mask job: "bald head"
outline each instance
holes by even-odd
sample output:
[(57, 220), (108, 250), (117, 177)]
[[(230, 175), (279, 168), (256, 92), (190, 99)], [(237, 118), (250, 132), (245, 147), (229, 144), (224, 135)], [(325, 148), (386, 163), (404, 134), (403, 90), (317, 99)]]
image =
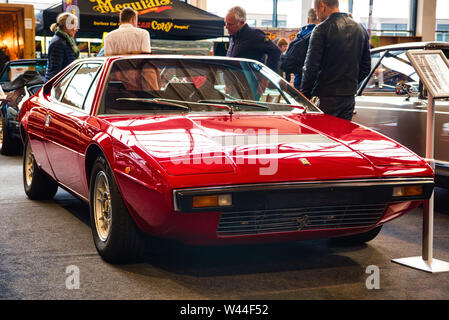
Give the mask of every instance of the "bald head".
[(315, 0), (315, 6), (317, 6), (317, 2), (319, 4), (320, 2), (324, 3), (327, 7), (332, 8), (338, 8), (339, 6), (339, 0)]
[(308, 12), (308, 23), (311, 24), (318, 24), (319, 22), (319, 20), (316, 12), (315, 9), (311, 8)]
[(314, 8), (320, 21), (322, 21), (326, 20), (329, 15), (336, 12), (339, 12), (339, 1), (337, 0), (315, 0), (314, 4)]

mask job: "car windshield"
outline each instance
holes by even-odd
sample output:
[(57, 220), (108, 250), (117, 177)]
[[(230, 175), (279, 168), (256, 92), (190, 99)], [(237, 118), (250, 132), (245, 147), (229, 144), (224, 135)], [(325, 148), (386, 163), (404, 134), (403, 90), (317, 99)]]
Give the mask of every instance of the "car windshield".
[(46, 62), (38, 62), (40, 63), (25, 61), (22, 63), (18, 63), (10, 64), (5, 68), (0, 76), (0, 85), (2, 85), (13, 82), (15, 80), (20, 76), (26, 74), (27, 78), (34, 75), (39, 76), (45, 76), (46, 68)]
[(153, 58), (120, 59), (114, 62), (108, 77), (101, 105), (98, 114), (135, 114), (178, 112), (226, 112), (230, 113), (239, 112), (321, 112), (278, 75), (265, 66), (255, 62), (231, 59)]
[(378, 53), (372, 54), (372, 65), (375, 66), (381, 57), (382, 59), (380, 63), (369, 80), (365, 89), (364, 93), (376, 93), (380, 92), (387, 93), (391, 92), (393, 94), (397, 91), (397, 87), (401, 85), (406, 85), (412, 88), (412, 92), (418, 92), (419, 81), (419, 77), (408, 58), (405, 50), (398, 50), (396, 51), (387, 51), (383, 57)]

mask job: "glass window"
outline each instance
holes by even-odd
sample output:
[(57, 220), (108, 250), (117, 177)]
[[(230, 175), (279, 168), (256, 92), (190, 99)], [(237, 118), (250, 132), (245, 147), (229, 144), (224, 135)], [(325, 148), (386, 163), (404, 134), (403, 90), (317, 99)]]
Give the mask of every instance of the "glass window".
[(95, 77), (95, 79), (90, 88), (86, 98), (84, 102), (83, 109), (89, 114), (92, 108), (92, 104), (95, 96), (96, 91), (100, 76), (99, 75), (100, 72), (97, 72), (97, 74)]
[(75, 66), (67, 75), (52, 88), (51, 95), (54, 99), (59, 100), (60, 100), (68, 85), (71, 78), (78, 68), (78, 66)]
[(25, 63), (21, 64), (15, 63), (11, 66), (5, 69), (0, 78), (0, 84), (12, 82), (20, 76), (26, 73), (28, 78), (32, 75), (44, 77), (46, 70), (46, 62), (42, 62), (40, 63)]
[(299, 28), (307, 24), (307, 14), (309, 9), (313, 7), (313, 1), (287, 0), (278, 0), (278, 9), (277, 13), (278, 17), (278, 27), (295, 28)]
[[(373, 26), (372, 24), (373, 34), (382, 35), (389, 35), (404, 36), (411, 35), (411, 5), (413, 0), (397, 0), (393, 1), (389, 0), (375, 0), (373, 8)], [(369, 1), (365, 0), (353, 0), (353, 16), (355, 20), (361, 23), (365, 26), (368, 26), (369, 14)], [(403, 32), (390, 32), (397, 30), (401, 31)]]
[(449, 1), (445, 0), (437, 0), (436, 15), (436, 40), (439, 41), (449, 41)]
[(273, 21), (271, 20), (267, 20), (263, 19), (261, 22), (261, 26), (264, 27), (271, 27), (273, 25)]
[[(436, 40), (439, 41), (443, 41), (447, 42), (449, 39), (449, 24), (439, 24), (437, 25)], [(449, 18), (448, 21), (449, 23)]]
[[(384, 34), (382, 24), (386, 25), (391, 24), (401, 26), (392, 30), (394, 31), (398, 30), (403, 32), (394, 32), (395, 35), (412, 35), (411, 11), (412, 3), (417, 0), (375, 0), (373, 11), (373, 30), (380, 35)], [(269, 21), (273, 15), (274, 4), (274, 0), (247, 0), (243, 2), (235, 0), (221, 1), (223, 0), (207, 0), (207, 11), (218, 15), (224, 17), (229, 9), (234, 6), (239, 5), (245, 8), (247, 12), (247, 20), (249, 25), (255, 27), (272, 27), (272, 23), (268, 25)], [(278, 27), (295, 28), (299, 28), (307, 24), (307, 16), (308, 10), (314, 6), (314, 0), (277, 0), (277, 20)], [(340, 0), (340, 11), (344, 12), (348, 12), (352, 11), (354, 19), (367, 27), (369, 14), (369, 0)], [(391, 35), (391, 29), (387, 29), (387, 33)], [(437, 0), (441, 3), (448, 0)], [(405, 30), (401, 25), (406, 25)], [(448, 8), (445, 12), (449, 12)]]
[(350, 0), (340, 0), (339, 3), (339, 8), (341, 12), (349, 12), (351, 11), (350, 4)]
[(82, 65), (72, 79), (63, 97), (62, 102), (67, 104), (78, 108), (82, 108), (85, 99), (88, 91), (92, 83), (95, 76), (101, 65), (96, 63), (88, 63)]
[[(416, 94), (418, 92), (419, 82), (419, 77), (415, 70), (412, 66), (404, 50), (400, 50), (398, 51), (388, 51), (384, 56), (379, 65), (375, 70), (364, 90), (364, 94), (383, 92), (384, 93), (395, 93), (399, 85), (406, 85), (411, 87)], [(373, 54), (373, 66), (377, 63), (380, 57), (380, 54)]]
[[(106, 114), (196, 112), (255, 112), (277, 111), (304, 112), (304, 105), (311, 111), (319, 112), (283, 79), (269, 68), (257, 63), (232, 60), (172, 59), (125, 59), (115, 61), (110, 72), (99, 113)], [(294, 108), (290, 105), (299, 106)]]
[(436, 40), (439, 41), (443, 41), (448, 42), (449, 40), (449, 1), (445, 0), (437, 0), (436, 17)]
[(278, 20), (278, 26), (279, 28), (283, 28), (287, 27), (287, 21), (283, 20)]
[(256, 27), (256, 20), (254, 19), (247, 19), (247, 24), (251, 27)]
[[(247, 22), (249, 26), (262, 28), (263, 27), (273, 27), (273, 18), (274, 0), (247, 0), (243, 2), (235, 0), (221, 1), (223, 0), (207, 0), (207, 11), (218, 15), (224, 17), (230, 8), (238, 5), (243, 7), (247, 12)], [(313, 0), (278, 0), (277, 13), (278, 22), (277, 20), (278, 27), (293, 28), (299, 28), (307, 24), (307, 14), (309, 9), (313, 7)]]
[[(382, 35), (391, 36), (396, 36), (407, 35), (407, 24), (396, 23), (382, 23), (381, 25)], [(394, 32), (396, 31), (406, 31), (404, 32)]]
[[(248, 25), (255, 27), (262, 27), (262, 20), (272, 20), (273, 10), (273, 0), (246, 0), (243, 2), (240, 0), (229, 0), (225, 1), (221, 0), (207, 0), (207, 11), (222, 17), (225, 17), (229, 9), (235, 6), (240, 6), (244, 8), (247, 13), (247, 17)], [(271, 24), (267, 27), (272, 27), (272, 22)], [(300, 0), (295, 1), (300, 2)]]

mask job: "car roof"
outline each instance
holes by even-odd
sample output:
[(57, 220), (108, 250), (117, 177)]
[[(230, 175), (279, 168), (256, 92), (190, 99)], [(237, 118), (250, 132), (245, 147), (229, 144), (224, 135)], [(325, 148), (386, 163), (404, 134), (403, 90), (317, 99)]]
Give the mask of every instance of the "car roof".
[(403, 49), (407, 50), (414, 49), (449, 49), (449, 42), (444, 42), (434, 41), (432, 42), (416, 42), (404, 43), (396, 44), (380, 47), (375, 48), (370, 51), (373, 52), (377, 52), (385, 50), (398, 50)]
[(199, 59), (206, 60), (227, 60), (231, 61), (235, 60), (253, 62), (259, 63), (258, 61), (250, 59), (244, 58), (237, 58), (222, 56), (213, 56), (191, 55), (176, 55), (160, 54), (156, 55), (148, 54), (137, 54), (133, 55), (125, 55), (107, 56), (103, 56), (86, 58), (75, 60), (75, 62), (86, 61), (98, 60), (109, 61), (123, 59), (140, 59), (144, 58), (153, 59), (190, 59), (195, 60)]
[(5, 64), (1, 70), (0, 68), (0, 77), (3, 77), (4, 73), (7, 69), (8, 67), (16, 65), (22, 65), (26, 64), (35, 65), (46, 65), (47, 63), (47, 59), (20, 59), (16, 60), (11, 60), (6, 63)]
[(25, 64), (29, 63), (30, 64), (37, 64), (46, 63), (47, 61), (47, 59), (20, 59), (16, 60), (11, 60), (6, 63), (5, 66), (8, 65)]

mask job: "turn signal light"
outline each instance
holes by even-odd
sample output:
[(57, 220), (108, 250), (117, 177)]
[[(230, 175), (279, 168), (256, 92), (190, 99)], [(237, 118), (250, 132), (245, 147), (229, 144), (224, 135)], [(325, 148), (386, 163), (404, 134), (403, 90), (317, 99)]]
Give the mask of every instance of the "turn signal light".
[(411, 186), (408, 186), (394, 187), (393, 192), (393, 197), (401, 197), (418, 196), (423, 195), (423, 186), (421, 185), (415, 185)]
[(232, 204), (232, 198), (231, 194), (225, 194), (221, 195), (217, 195), (199, 196), (194, 196), (193, 199), (193, 208), (219, 207), (227, 206), (231, 206)]

